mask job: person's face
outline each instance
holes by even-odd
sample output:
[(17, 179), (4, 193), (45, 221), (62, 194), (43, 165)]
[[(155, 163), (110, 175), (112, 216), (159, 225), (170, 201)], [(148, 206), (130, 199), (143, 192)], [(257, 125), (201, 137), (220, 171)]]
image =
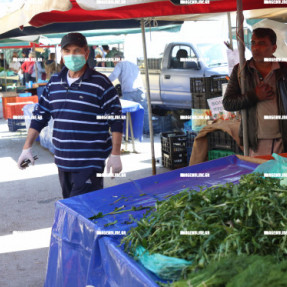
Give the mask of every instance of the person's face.
[(119, 60), (115, 60), (117, 61), (113, 61), (115, 67), (120, 61), (121, 60)]
[(89, 49), (85, 49), (84, 47), (80, 47), (76, 45), (73, 44), (65, 46), (62, 50), (62, 57), (69, 55), (84, 55), (86, 60), (88, 59), (89, 53)]
[(261, 38), (257, 38), (253, 33), (251, 41), (251, 51), (255, 62), (264, 62), (264, 58), (270, 58), (272, 57), (274, 52), (276, 51), (277, 45), (272, 45), (272, 44), (268, 36)]

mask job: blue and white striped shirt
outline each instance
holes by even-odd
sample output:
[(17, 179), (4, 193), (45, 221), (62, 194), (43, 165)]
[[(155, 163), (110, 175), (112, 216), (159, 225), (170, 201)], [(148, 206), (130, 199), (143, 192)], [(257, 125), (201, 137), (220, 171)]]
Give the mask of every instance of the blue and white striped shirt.
[(112, 147), (111, 135), (109, 129), (113, 132), (122, 132), (123, 128), (123, 120), (119, 119), (100, 119), (96, 116), (120, 116), (122, 113), (121, 105), (116, 91), (110, 80), (105, 76), (87, 67), (83, 76), (73, 83), (69, 87), (67, 83), (67, 69), (66, 67), (58, 74), (54, 74), (51, 78), (44, 90), (38, 104), (33, 112), (34, 118), (31, 122), (30, 128), (36, 129), (39, 133), (47, 124), (51, 117), (54, 119), (53, 138), (53, 142), (55, 149), (55, 162), (58, 167), (65, 171), (75, 171), (90, 168), (94, 168), (98, 170), (102, 170), (106, 159), (110, 154)]

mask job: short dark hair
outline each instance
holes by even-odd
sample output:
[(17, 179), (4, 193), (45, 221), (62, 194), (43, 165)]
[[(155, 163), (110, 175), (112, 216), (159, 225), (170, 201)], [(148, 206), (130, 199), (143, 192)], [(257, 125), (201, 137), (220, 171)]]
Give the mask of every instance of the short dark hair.
[(109, 50), (109, 45), (102, 45), (102, 47), (105, 51), (108, 50)]
[(114, 56), (114, 58), (116, 58), (123, 59), (124, 57), (123, 53), (118, 51)]
[(253, 30), (253, 34), (258, 38), (261, 38), (268, 37), (272, 44), (273, 45), (275, 45), (277, 40), (277, 38), (276, 34), (272, 29), (268, 28), (257, 28)]

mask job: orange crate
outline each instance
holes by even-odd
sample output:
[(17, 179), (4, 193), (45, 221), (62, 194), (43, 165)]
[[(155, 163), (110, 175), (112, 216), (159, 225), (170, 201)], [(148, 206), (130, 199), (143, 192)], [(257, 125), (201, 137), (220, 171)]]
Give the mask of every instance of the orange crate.
[(7, 103), (17, 103), (22, 102), (20, 103), (27, 102), (38, 103), (38, 97), (36, 94), (35, 96), (25, 97), (20, 97), (14, 96), (4, 97), (2, 98), (3, 114), (4, 119), (7, 119), (8, 117), (6, 111), (6, 107)]
[[(256, 158), (268, 160), (273, 160), (275, 159), (271, 156), (273, 155), (263, 155), (261, 156), (257, 156), (253, 157)], [(287, 153), (280, 153), (279, 155), (283, 157), (286, 157), (287, 159)]]
[(33, 102), (31, 100), (30, 102), (12, 103), (7, 103), (6, 106), (6, 115), (8, 119), (13, 119), (15, 115), (16, 116), (23, 116), (24, 114), (22, 110), (23, 107), (28, 104), (33, 104)]
[(38, 96), (36, 95), (32, 96), (26, 97), (18, 97), (16, 98), (16, 102), (22, 102), (20, 103), (27, 102), (38, 103)]
[(12, 97), (2, 97), (3, 114), (4, 119), (7, 119), (6, 110), (6, 104), (9, 103), (15, 103), (17, 98), (18, 97), (14, 96)]

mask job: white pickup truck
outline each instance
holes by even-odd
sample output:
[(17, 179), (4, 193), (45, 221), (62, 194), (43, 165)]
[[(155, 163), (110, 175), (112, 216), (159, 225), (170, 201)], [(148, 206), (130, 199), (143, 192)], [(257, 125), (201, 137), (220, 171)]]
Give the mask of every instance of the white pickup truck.
[[(228, 68), (226, 50), (223, 44), (200, 44), (194, 45), (190, 43), (180, 42), (173, 42), (166, 45), (162, 58), (148, 60), (151, 101), (152, 106), (171, 109), (190, 109), (191, 105), (190, 78), (201, 77), (208, 77), (214, 75), (228, 75)], [(97, 68), (97, 71), (109, 75), (112, 70), (111, 68)], [(142, 60), (137, 64), (140, 66), (144, 83), (145, 83), (145, 78), (143, 66), (143, 62)]]

